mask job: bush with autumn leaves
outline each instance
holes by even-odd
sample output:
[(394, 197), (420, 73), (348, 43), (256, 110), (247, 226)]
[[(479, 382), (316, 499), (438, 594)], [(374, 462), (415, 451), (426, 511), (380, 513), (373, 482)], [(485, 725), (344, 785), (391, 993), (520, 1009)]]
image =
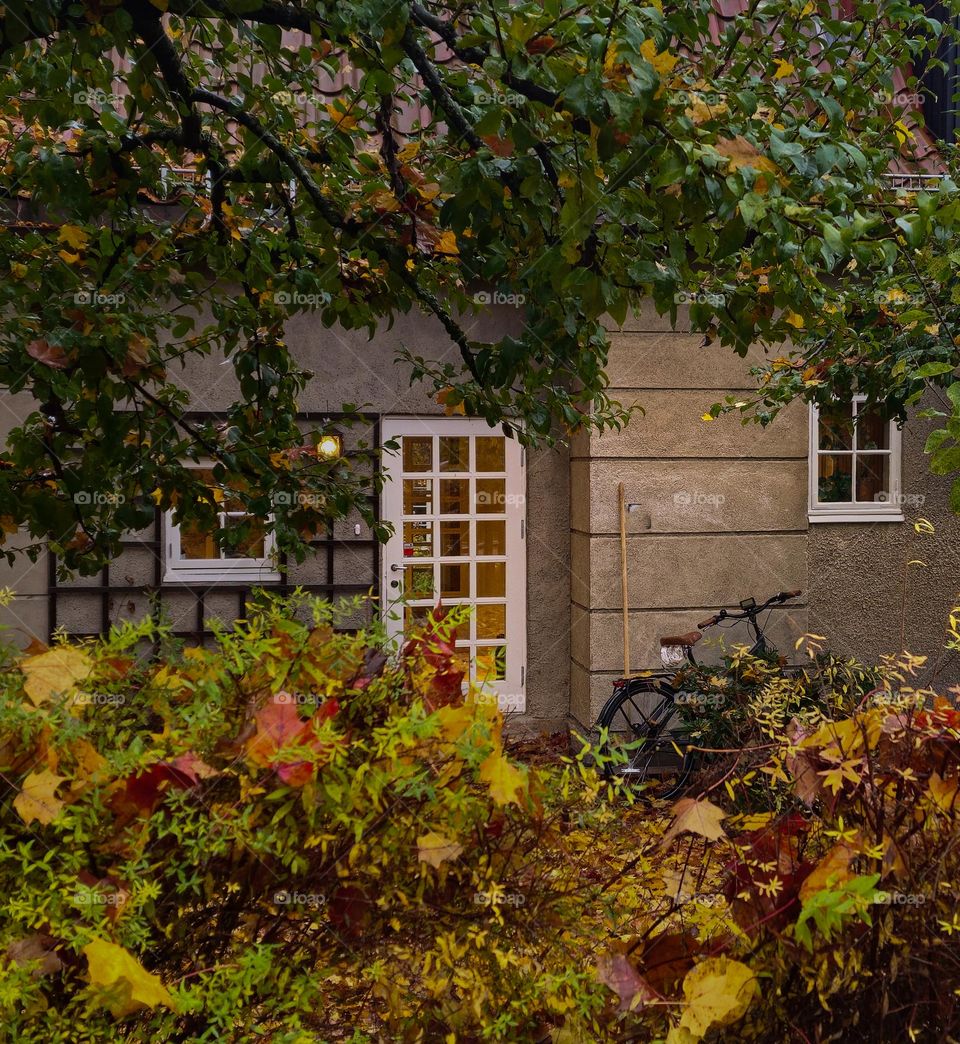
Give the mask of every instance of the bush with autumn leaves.
[(779, 796), (773, 811), (750, 804), (757, 782), (732, 775), (671, 805), (622, 793), (597, 775), (587, 743), (564, 758), (517, 758), (493, 700), (464, 688), (449, 639), (458, 620), (438, 617), (402, 650), (390, 650), (380, 629), (340, 634), (340, 612), (322, 602), (299, 598), (264, 605), (205, 649), (182, 648), (153, 624), (124, 627), (100, 642), (5, 652), (0, 668), (0, 780), (5, 788), (0, 844), (0, 1013), (6, 1037), (24, 1041), (426, 1041), (781, 1040), (849, 1039), (869, 1026), (869, 1040), (947, 1040), (956, 1028), (958, 821), (958, 711), (908, 687), (910, 662), (884, 664), (877, 687), (845, 716), (788, 724), (758, 768)]

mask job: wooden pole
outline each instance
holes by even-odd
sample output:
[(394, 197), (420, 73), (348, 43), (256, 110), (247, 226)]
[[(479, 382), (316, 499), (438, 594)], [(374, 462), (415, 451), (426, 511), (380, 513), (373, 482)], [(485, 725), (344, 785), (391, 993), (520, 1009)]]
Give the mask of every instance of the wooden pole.
[(622, 603), (623, 613), (623, 647), (624, 677), (630, 677), (630, 639), (627, 562), (626, 513), (625, 488), (622, 481), (618, 486), (619, 506)]

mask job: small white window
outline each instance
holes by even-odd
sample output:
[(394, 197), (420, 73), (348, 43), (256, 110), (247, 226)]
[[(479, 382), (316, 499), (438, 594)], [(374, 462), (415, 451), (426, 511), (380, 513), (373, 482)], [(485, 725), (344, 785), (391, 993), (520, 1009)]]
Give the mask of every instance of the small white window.
[(214, 533), (193, 521), (179, 525), (174, 522), (172, 511), (164, 513), (166, 552), (165, 582), (277, 583), (281, 578), (277, 567), (273, 534), (266, 533), (264, 522), (253, 518), (243, 510), (243, 505), (215, 482), (211, 468), (199, 466), (196, 470), (206, 479), (211, 499), (218, 507), (219, 526), (224, 529), (246, 522), (252, 523), (244, 543), (234, 548), (222, 548), (218, 546)]
[(850, 403), (838, 403), (829, 409), (810, 406), (809, 521), (855, 522), (903, 520), (900, 476), (901, 446), (900, 431), (894, 421), (886, 421), (875, 410), (865, 406), (866, 396), (856, 395)]

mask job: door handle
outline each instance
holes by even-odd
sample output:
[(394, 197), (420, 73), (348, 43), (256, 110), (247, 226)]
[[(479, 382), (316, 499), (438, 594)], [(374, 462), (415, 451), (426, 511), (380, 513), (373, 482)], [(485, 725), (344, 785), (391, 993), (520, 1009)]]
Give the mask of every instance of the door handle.
[(403, 566), (395, 563), (390, 566), (391, 572), (399, 572), (403, 570)]

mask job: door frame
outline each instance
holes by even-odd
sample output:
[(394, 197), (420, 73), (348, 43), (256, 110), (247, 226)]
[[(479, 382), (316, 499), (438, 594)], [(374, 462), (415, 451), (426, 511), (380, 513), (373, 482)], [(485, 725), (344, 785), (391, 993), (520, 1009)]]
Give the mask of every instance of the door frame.
[[(527, 655), (526, 634), (526, 588), (527, 582), (526, 539), (526, 461), (523, 447), (479, 418), (420, 415), (396, 416), (381, 417), (381, 447), (403, 435), (456, 436), (504, 436), (506, 455), (505, 555), (505, 578), (507, 667), (505, 680), (486, 684), (486, 690), (496, 692), (500, 709), (522, 713), (526, 705), (525, 695)], [(398, 477), (402, 468), (400, 453), (383, 448), (381, 460), (383, 485), (380, 496), (380, 518), (394, 525), (394, 532), (380, 548), (381, 615), (391, 637), (399, 638), (402, 633), (402, 620), (397, 619), (395, 592), (390, 583), (399, 577), (392, 568), (403, 564), (403, 489)], [(450, 474), (476, 478), (477, 471)], [(460, 560), (476, 561), (477, 556), (473, 553)], [(470, 512), (470, 519), (478, 517), (476, 512)]]

